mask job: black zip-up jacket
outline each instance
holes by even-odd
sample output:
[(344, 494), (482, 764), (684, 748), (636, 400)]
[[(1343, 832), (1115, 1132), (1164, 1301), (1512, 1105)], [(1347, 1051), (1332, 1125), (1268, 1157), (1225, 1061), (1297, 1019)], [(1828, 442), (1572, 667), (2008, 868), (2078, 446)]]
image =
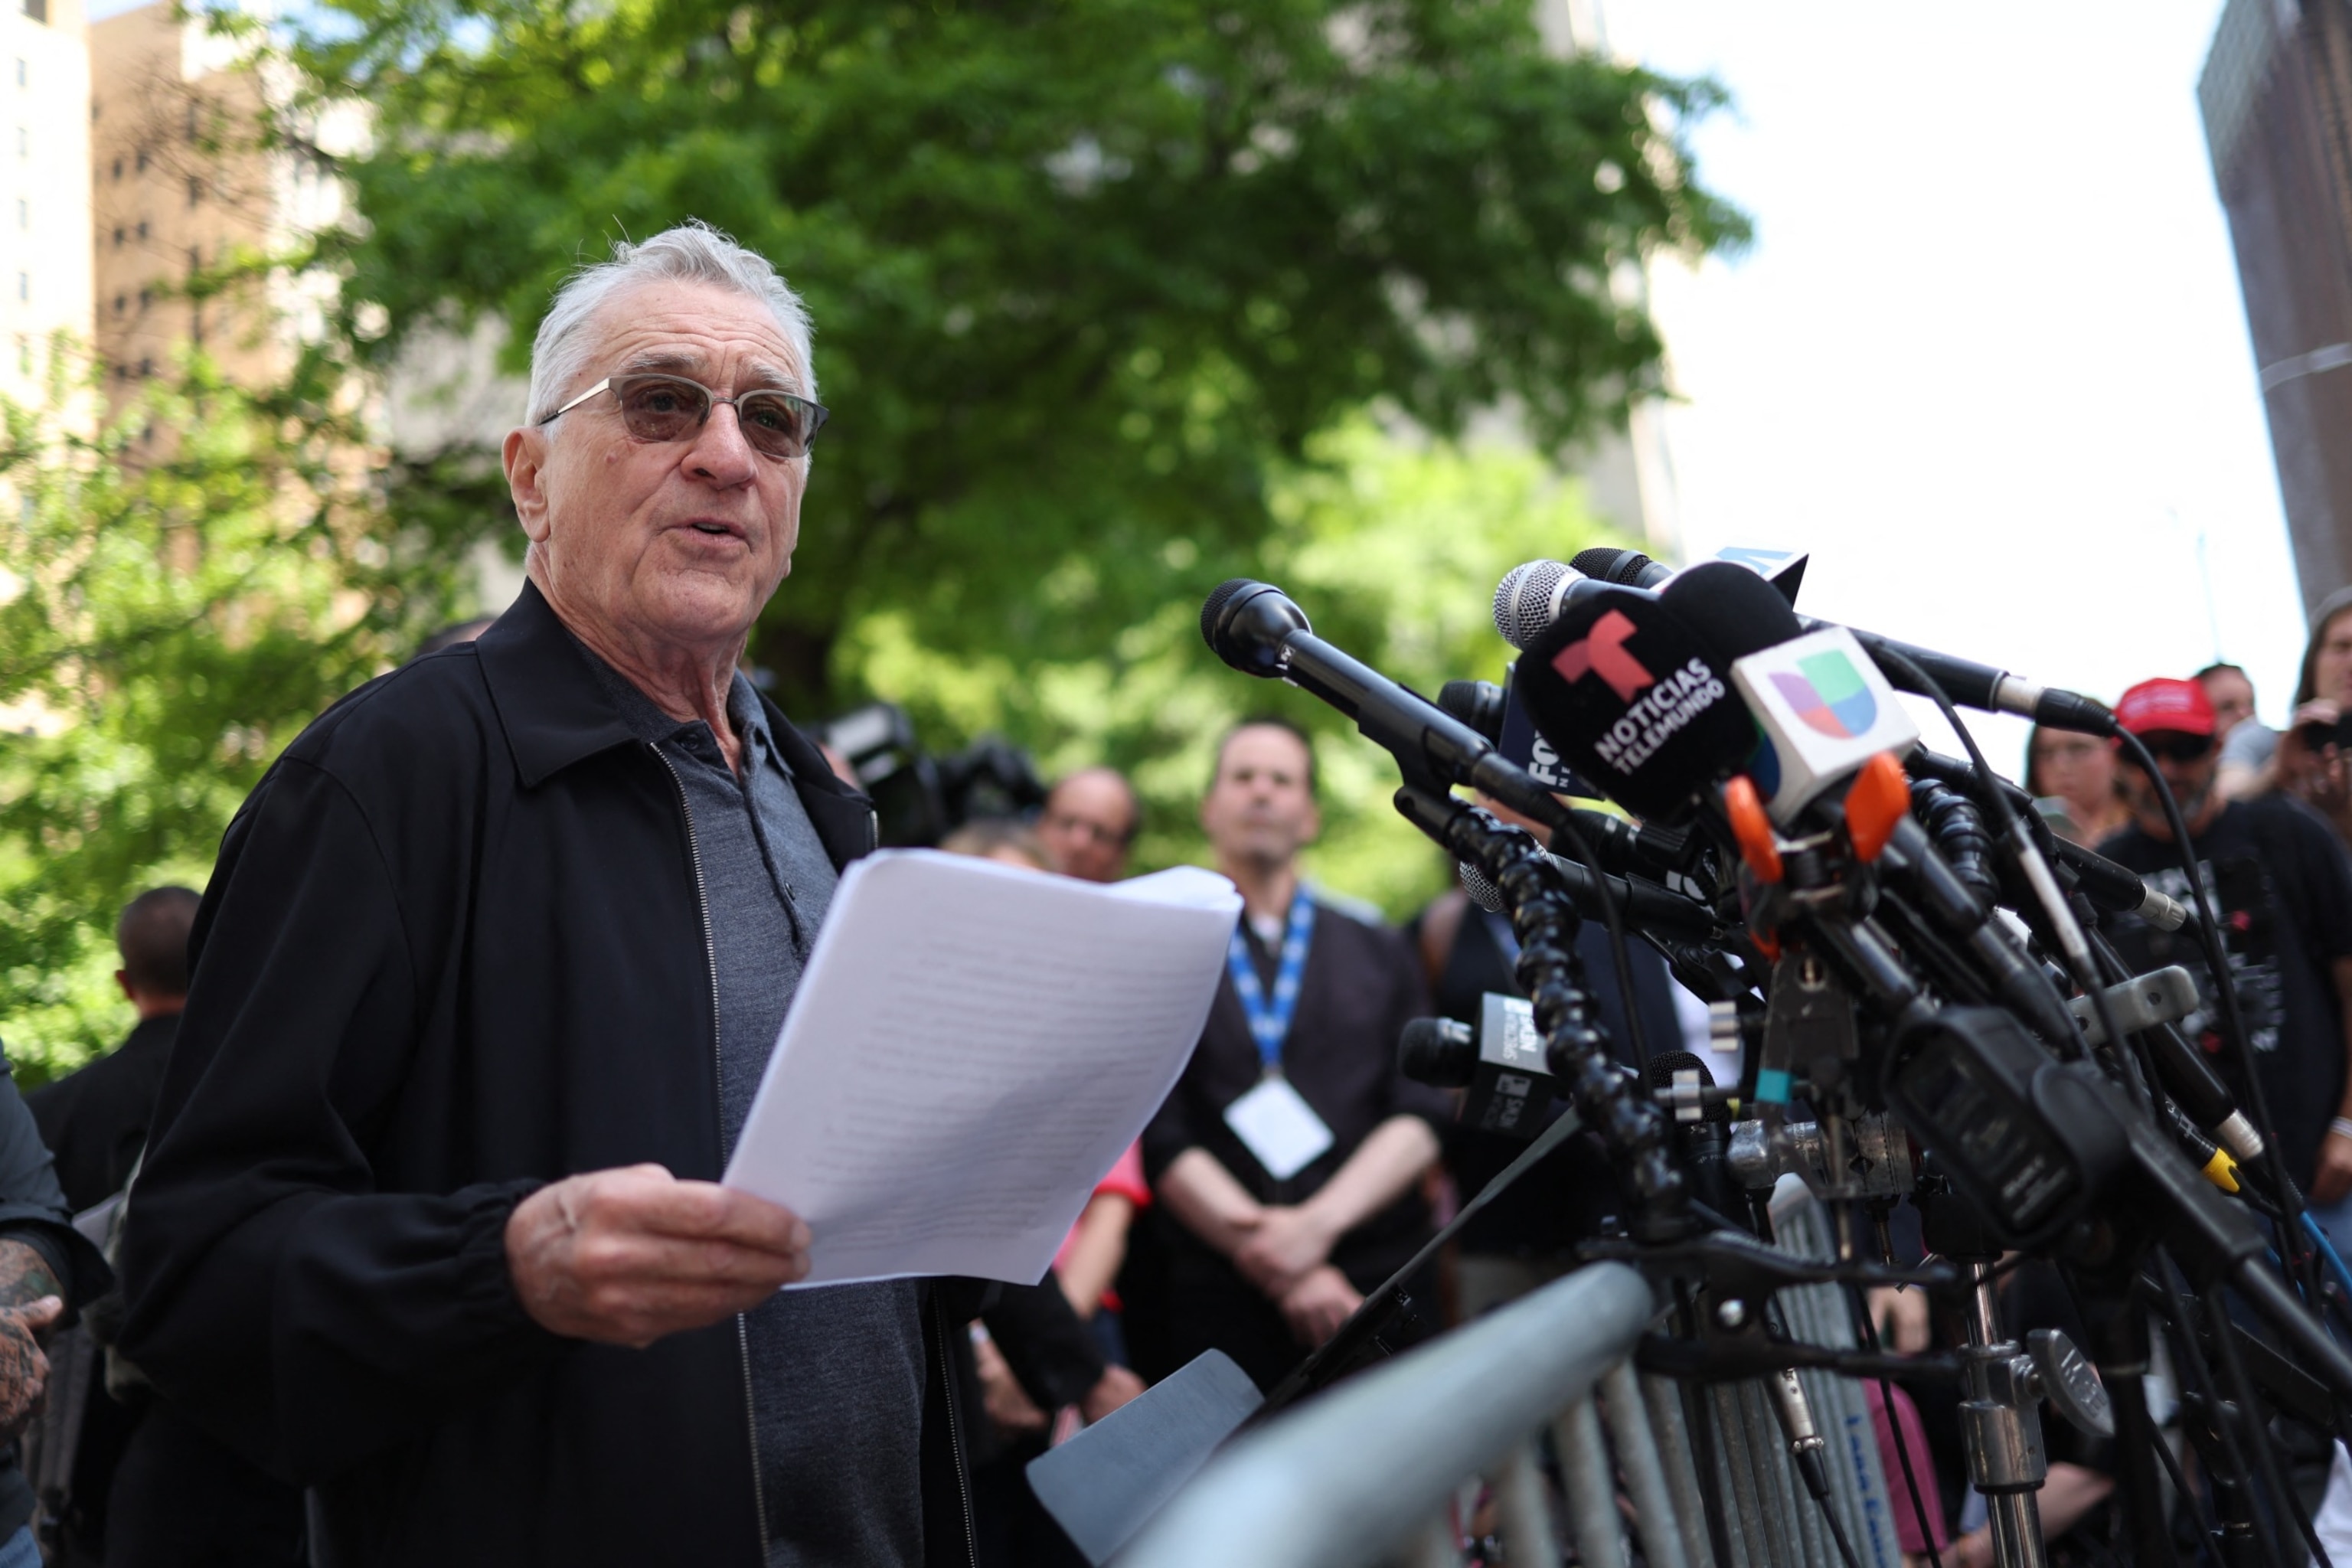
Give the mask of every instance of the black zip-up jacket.
[[(502, 1237), (514, 1205), (546, 1181), (649, 1161), (685, 1179), (722, 1173), (714, 999), (700, 886), (680, 785), (656, 751), (634, 738), (546, 602), (530, 587), (480, 640), (424, 658), (341, 700), (289, 746), (231, 823), (193, 933), (194, 981), (131, 1208), (122, 1257), (131, 1309), (121, 1348), (168, 1396), (268, 1469), (316, 1488), (325, 1562), (355, 1564), (762, 1564), (747, 1361), (733, 1320), (635, 1351), (559, 1338), (528, 1318), (512, 1289)], [(922, 1443), (928, 1563), (972, 1561), (941, 1326), (977, 1309), (933, 1289), (925, 1318), (931, 1377)], [(772, 707), (768, 721), (817, 833), (837, 866), (874, 847), (871, 808)]]

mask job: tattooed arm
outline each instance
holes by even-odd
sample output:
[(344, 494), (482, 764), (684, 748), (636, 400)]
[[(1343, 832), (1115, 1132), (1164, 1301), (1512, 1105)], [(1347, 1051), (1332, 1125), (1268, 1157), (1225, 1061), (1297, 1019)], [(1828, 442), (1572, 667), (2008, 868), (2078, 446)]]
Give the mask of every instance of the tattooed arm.
[(0, 1239), (0, 1437), (14, 1438), (38, 1409), (45, 1392), (49, 1364), (38, 1341), (64, 1312), (63, 1292), (49, 1261), (35, 1247), (18, 1239)]

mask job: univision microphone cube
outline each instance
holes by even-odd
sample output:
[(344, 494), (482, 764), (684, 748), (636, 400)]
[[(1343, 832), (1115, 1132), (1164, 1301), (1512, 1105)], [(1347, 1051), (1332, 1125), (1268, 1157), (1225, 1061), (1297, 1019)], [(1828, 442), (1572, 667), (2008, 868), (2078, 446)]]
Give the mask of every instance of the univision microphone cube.
[(1851, 777), (1871, 756), (1886, 750), (1906, 754), (1918, 741), (1919, 731), (1869, 656), (1848, 629), (1830, 626), (1740, 658), (1730, 667), (1733, 679), (1762, 731), (1762, 742), (1748, 771), (1775, 825), (1784, 827), (1829, 787)]

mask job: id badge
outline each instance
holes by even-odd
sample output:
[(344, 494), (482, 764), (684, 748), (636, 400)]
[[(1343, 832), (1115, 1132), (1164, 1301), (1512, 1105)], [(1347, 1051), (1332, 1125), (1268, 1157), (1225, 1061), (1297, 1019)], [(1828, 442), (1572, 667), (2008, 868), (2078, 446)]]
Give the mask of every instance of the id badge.
[(1287, 1180), (1329, 1149), (1335, 1141), (1330, 1130), (1291, 1084), (1280, 1076), (1270, 1076), (1226, 1107), (1223, 1119), (1267, 1173), (1278, 1181)]

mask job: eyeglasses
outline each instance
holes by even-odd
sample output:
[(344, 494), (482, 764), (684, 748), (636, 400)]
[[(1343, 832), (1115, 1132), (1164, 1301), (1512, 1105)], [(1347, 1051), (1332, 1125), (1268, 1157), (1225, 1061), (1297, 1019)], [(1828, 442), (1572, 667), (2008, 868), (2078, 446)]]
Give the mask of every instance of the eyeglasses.
[(1049, 833), (1066, 833), (1075, 837), (1081, 837), (1106, 847), (1124, 847), (1132, 837), (1131, 832), (1113, 829), (1099, 823), (1073, 816), (1049, 813), (1042, 819), (1040, 826)]
[(2155, 758), (2179, 763), (2193, 763), (2207, 757), (2214, 748), (2211, 736), (2169, 731), (2153, 731), (2140, 735), (2141, 742)]
[(802, 458), (829, 416), (824, 406), (793, 394), (775, 389), (756, 389), (725, 399), (688, 377), (654, 373), (606, 377), (537, 423), (543, 426), (607, 390), (613, 393), (629, 435), (647, 443), (671, 443), (692, 438), (706, 424), (714, 405), (733, 405), (745, 441), (761, 455), (780, 459)]

